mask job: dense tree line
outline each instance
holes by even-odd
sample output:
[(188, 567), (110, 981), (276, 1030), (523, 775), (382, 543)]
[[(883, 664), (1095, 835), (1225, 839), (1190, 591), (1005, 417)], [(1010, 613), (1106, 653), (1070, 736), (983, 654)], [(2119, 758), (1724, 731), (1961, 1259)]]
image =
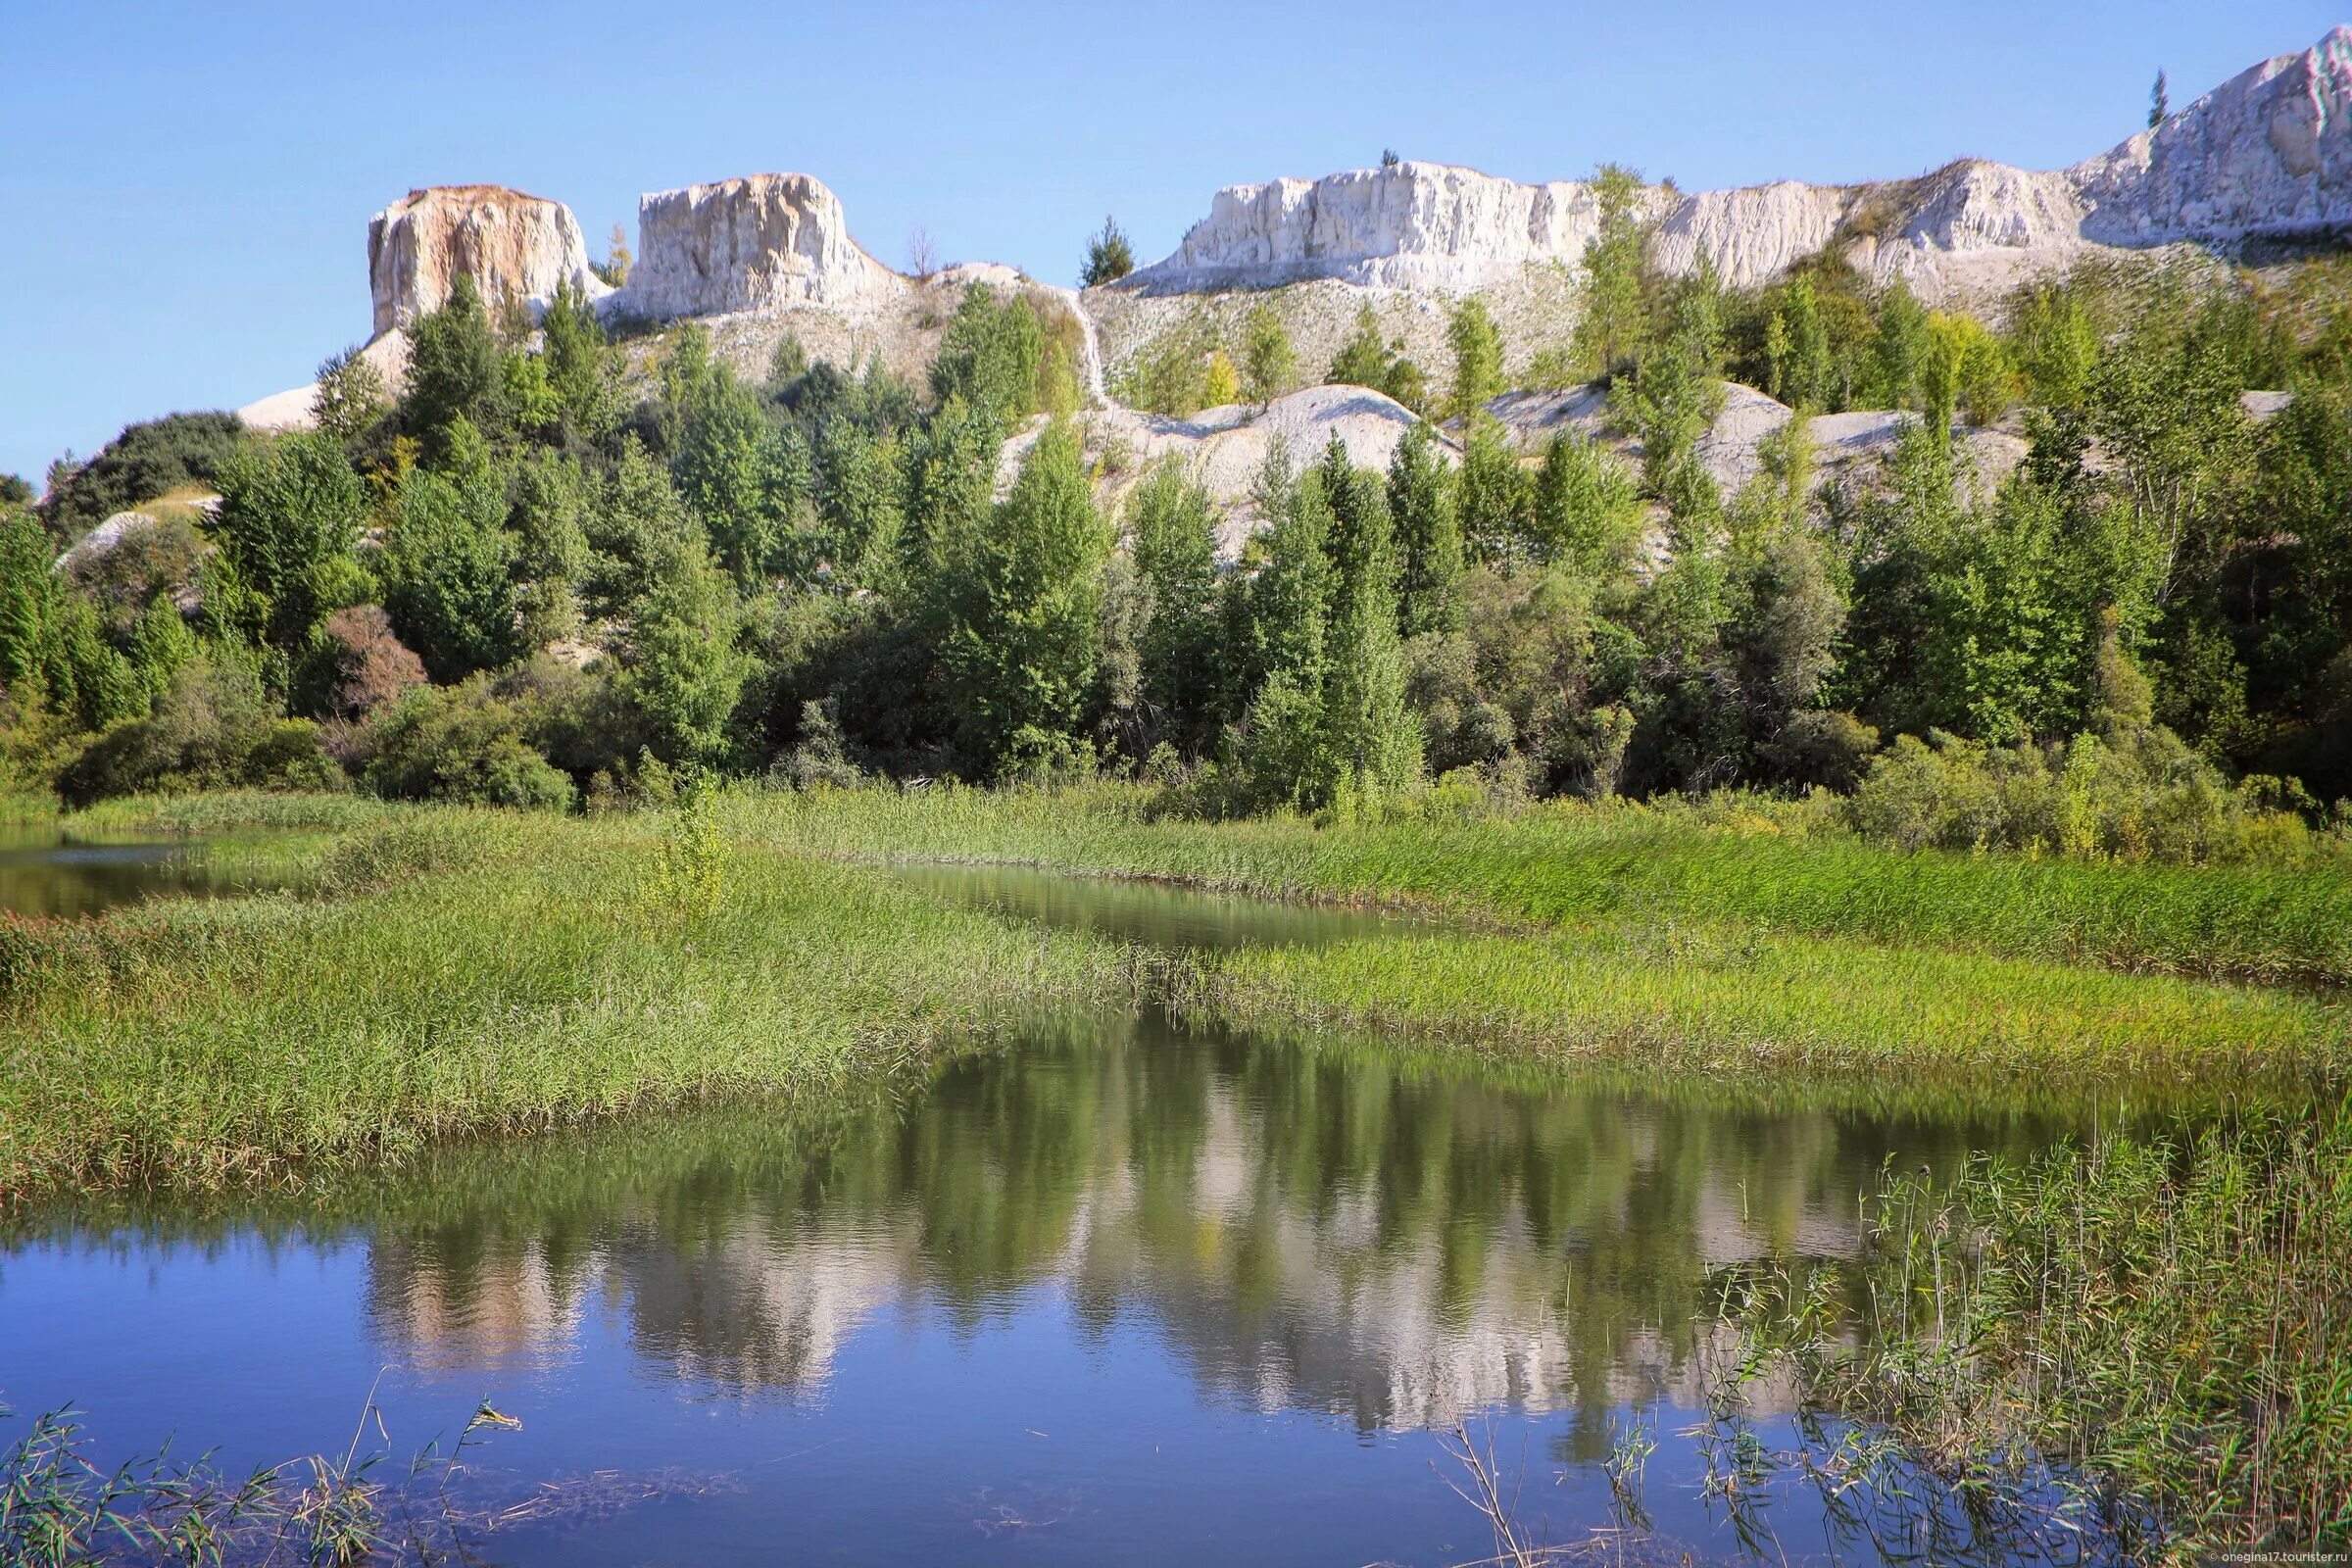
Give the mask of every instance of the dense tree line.
[[(1451, 426), (1414, 429), (1383, 472), (1355, 467), (1346, 448), (1271, 454), (1247, 510), (1258, 524), (1231, 562), (1218, 535), (1237, 524), (1181, 469), (1148, 471), (1106, 508), (1078, 417), (1074, 324), (1051, 303), (969, 289), (921, 388), (882, 370), (811, 364), (788, 338), (758, 381), (737, 374), (693, 325), (671, 332), (634, 380), (583, 298), (560, 295), (535, 331), (494, 320), (468, 283), (416, 324), (401, 397), (356, 354), (322, 367), (318, 430), (262, 439), (214, 415), (144, 424), (0, 520), (0, 666), (10, 770), (74, 797), (187, 784), (355, 779), (383, 793), (557, 805), (655, 786), (681, 765), (840, 780), (861, 770), (991, 778), (1124, 770), (1183, 783), (1200, 809), (1356, 807), (1449, 774), (1508, 793), (1607, 795), (1734, 786), (1852, 788), (1909, 735), (1961, 770), (2095, 736), (2107, 773), (2228, 795), (2240, 774), (2278, 804), (2352, 792), (2352, 319), (2342, 264), (2315, 264), (2278, 288), (2178, 269), (2095, 268), (2021, 289), (1990, 328), (1818, 258), (1757, 291), (1661, 276), (1648, 265), (1637, 176), (1606, 171), (1576, 332), (1533, 348), (1534, 381), (1598, 379), (1639, 462), (1574, 432), (1526, 455), (1489, 412), (1511, 348), (1481, 299), (1456, 306), (1443, 389), (1363, 317), (1327, 378), (1383, 387)], [(1170, 396), (1270, 399), (1298, 373), (1278, 315), (1261, 306), (1232, 345), (1179, 344), (1134, 373), (1198, 375)], [(1725, 495), (1699, 459), (1727, 376), (1755, 382), (1795, 408), (1749, 485)], [(1807, 416), (1864, 405), (1915, 411), (1879, 483), (1815, 488)], [(222, 498), (203, 520), (162, 519), (53, 570), (57, 550), (109, 512), (193, 481)], [(2002, 418), (2024, 435), (2026, 460), (1994, 484), (1955, 432)], [(2240, 404), (2250, 388), (2292, 393), (2267, 420)]]

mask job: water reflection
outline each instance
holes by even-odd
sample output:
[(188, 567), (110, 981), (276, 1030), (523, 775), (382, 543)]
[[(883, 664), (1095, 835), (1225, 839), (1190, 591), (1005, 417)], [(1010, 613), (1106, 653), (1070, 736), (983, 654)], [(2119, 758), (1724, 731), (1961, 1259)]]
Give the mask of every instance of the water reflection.
[(918, 1303), (963, 1334), (1054, 1306), (1083, 1339), (1140, 1324), (1214, 1403), (1337, 1414), (1363, 1430), (1422, 1426), (1495, 1403), (1573, 1412), (1572, 1450), (1601, 1443), (1610, 1410), (1658, 1397), (1694, 1404), (1705, 1268), (1771, 1250), (1834, 1256), (1852, 1246), (1856, 1197), (1887, 1156), (1945, 1163), (1983, 1147), (2023, 1151), (2059, 1131), (2047, 1116), (1896, 1120), (1558, 1082), (1521, 1087), (1467, 1073), (1419, 1070), (1374, 1051), (1282, 1049), (1121, 1018), (1042, 1030), (1010, 1052), (956, 1063), (911, 1102), (849, 1114), (814, 1139), (753, 1117), (696, 1118), (525, 1154), (446, 1158), (417, 1213), (393, 1203), (375, 1225), (366, 1273), (369, 1319), (388, 1355), (433, 1366), (563, 1355), (590, 1309), (618, 1312), (643, 1366), (749, 1396), (820, 1396), (842, 1349), (885, 1305)]
[(162, 893), (229, 891), (231, 881), (191, 854), (188, 840), (117, 840), (66, 832), (51, 824), (0, 828), (0, 910), (34, 916), (74, 917), (94, 913)]

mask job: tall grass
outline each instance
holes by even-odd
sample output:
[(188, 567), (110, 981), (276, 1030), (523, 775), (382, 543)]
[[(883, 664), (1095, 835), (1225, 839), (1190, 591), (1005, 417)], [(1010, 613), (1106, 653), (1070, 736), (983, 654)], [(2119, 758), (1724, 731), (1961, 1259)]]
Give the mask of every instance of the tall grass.
[(1844, 1290), (1781, 1266), (1733, 1282), (1726, 1302), (1768, 1348), (1789, 1360), (1813, 1404), (1880, 1424), (1941, 1472), (1998, 1484), (2048, 1462), (2094, 1483), (2102, 1513), (2148, 1556), (2183, 1560), (2229, 1549), (2341, 1547), (2352, 1542), (2352, 1119), (2339, 1112), (2323, 1123), (2267, 1117), (2208, 1129), (2188, 1143), (2127, 1134), (2057, 1150), (2021, 1167), (1982, 1158), (1955, 1175), (1892, 1174), (1877, 1198), (1868, 1254)]
[(1182, 967), (1178, 998), (1198, 1010), (1240, 1025), (1346, 1030), (1494, 1055), (1644, 1068), (1657, 1072), (1856, 1079), (1887, 1073), (1929, 1073), (1946, 1087), (2055, 1089), (2128, 1084), (2136, 1095), (2189, 1100), (2237, 1091), (2295, 1094), (2352, 1076), (2352, 1008), (2342, 1000), (2161, 976), (2133, 976), (1965, 953), (1897, 951), (1838, 940), (1631, 928), (1532, 934), (1414, 933), (1320, 948), (1252, 948)]
[(2284, 982), (2352, 983), (2352, 859), (2293, 867), (2149, 865), (1879, 848), (1819, 824), (1802, 811), (1765, 812), (1732, 802), (1711, 807), (1548, 804), (1511, 814), (1414, 818), (1333, 828), (1290, 817), (1223, 823), (1153, 819), (1153, 793), (1114, 785), (1027, 795), (941, 789), (911, 796), (873, 791), (738, 797), (731, 808), (736, 831), (834, 853), (1024, 860), (1064, 869), (1152, 875), (1248, 893), (1417, 905), (1491, 920), (1586, 927), (1667, 920), (2142, 970)]
[(1143, 957), (1098, 940), (1047, 937), (934, 904), (870, 873), (795, 857), (736, 854), (714, 898), (682, 907), (661, 888), (661, 818), (569, 819), (444, 809), (396, 813), (337, 839), (318, 866), (323, 896), (152, 904), (94, 922), (16, 922), (0, 935), (0, 1195), (58, 1188), (293, 1180), (297, 1170), (401, 1157), (435, 1136), (540, 1129), (653, 1106), (720, 1099), (819, 1093), (876, 1075), (1021, 1009), (1064, 1001), (1130, 1002)]

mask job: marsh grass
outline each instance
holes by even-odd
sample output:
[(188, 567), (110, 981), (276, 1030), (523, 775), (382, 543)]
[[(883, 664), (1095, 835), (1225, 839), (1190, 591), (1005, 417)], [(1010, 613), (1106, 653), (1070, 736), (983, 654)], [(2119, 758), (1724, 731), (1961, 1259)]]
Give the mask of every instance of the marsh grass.
[(2059, 1473), (2136, 1557), (2187, 1560), (2225, 1549), (2342, 1547), (2352, 1536), (2352, 1121), (2341, 1109), (2321, 1121), (2268, 1113), (2180, 1139), (2124, 1135), (2060, 1148), (2021, 1167), (1984, 1158), (1951, 1175), (1890, 1173), (1874, 1203), (1867, 1255), (1843, 1282), (1783, 1262), (1727, 1278), (1724, 1310), (1794, 1370), (1807, 1402), (1889, 1434), (1936, 1474), (2006, 1496)]
[(461, 1134), (517, 1134), (669, 1104), (820, 1095), (877, 1076), (1044, 1005), (1132, 1002), (1147, 979), (1147, 955), (1076, 936), (1047, 936), (932, 903), (862, 870), (733, 847), (722, 887), (709, 906), (678, 908), (658, 893), (662, 816), (580, 819), (439, 808), (389, 814), (332, 840), (320, 856), (316, 896), (155, 902), (92, 922), (20, 922), (0, 929), (0, 1018), (7, 1055), (0, 1076), (0, 1194), (115, 1186), (299, 1183), (308, 1172), (407, 1156), (429, 1140)]
[(1165, 877), (1200, 887), (1282, 898), (1320, 898), (1428, 909), (1489, 923), (1583, 928), (1674, 925), (1846, 940), (2144, 972), (2322, 985), (2352, 983), (2352, 858), (2293, 866), (2177, 866), (1877, 847), (1826, 826), (1800, 809), (1766, 810), (1755, 804), (1546, 804), (1511, 813), (1434, 814), (1339, 828), (1289, 817), (1218, 823), (1156, 818), (1155, 792), (1105, 785), (1058, 791), (1005, 792), (937, 789), (908, 796), (880, 790), (736, 795), (725, 803), (729, 830), (835, 855), (1020, 861), (1058, 869)]

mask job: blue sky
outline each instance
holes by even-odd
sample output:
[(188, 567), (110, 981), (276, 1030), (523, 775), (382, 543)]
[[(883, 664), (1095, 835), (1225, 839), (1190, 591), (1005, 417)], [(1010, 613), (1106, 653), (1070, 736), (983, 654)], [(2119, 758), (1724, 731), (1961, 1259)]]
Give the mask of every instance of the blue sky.
[(1268, 5), (1191, 0), (1171, 5), (690, 4), (147, 4), (0, 0), (0, 467), (35, 480), (63, 448), (88, 454), (127, 421), (180, 409), (230, 407), (307, 379), (321, 357), (367, 334), (366, 219), (416, 184), (507, 182), (571, 204), (596, 253), (641, 192), (759, 171), (807, 171), (836, 189), (862, 243), (896, 266), (914, 224), (934, 235), (942, 261), (999, 259), (1065, 282), (1105, 211), (1116, 214), (1147, 260), (1166, 253), (1221, 184), (1364, 166), (1385, 147), (1525, 179), (1570, 177), (1611, 159), (1697, 189), (1786, 177), (1828, 181), (1914, 173), (1964, 153), (2049, 168), (2100, 151), (2139, 126), (2155, 70), (2170, 72), (2176, 108), (2262, 57), (2305, 47), (2352, 11), (2287, 0), (2121, 4), (1979, 0), (1963, 5), (1613, 3)]

